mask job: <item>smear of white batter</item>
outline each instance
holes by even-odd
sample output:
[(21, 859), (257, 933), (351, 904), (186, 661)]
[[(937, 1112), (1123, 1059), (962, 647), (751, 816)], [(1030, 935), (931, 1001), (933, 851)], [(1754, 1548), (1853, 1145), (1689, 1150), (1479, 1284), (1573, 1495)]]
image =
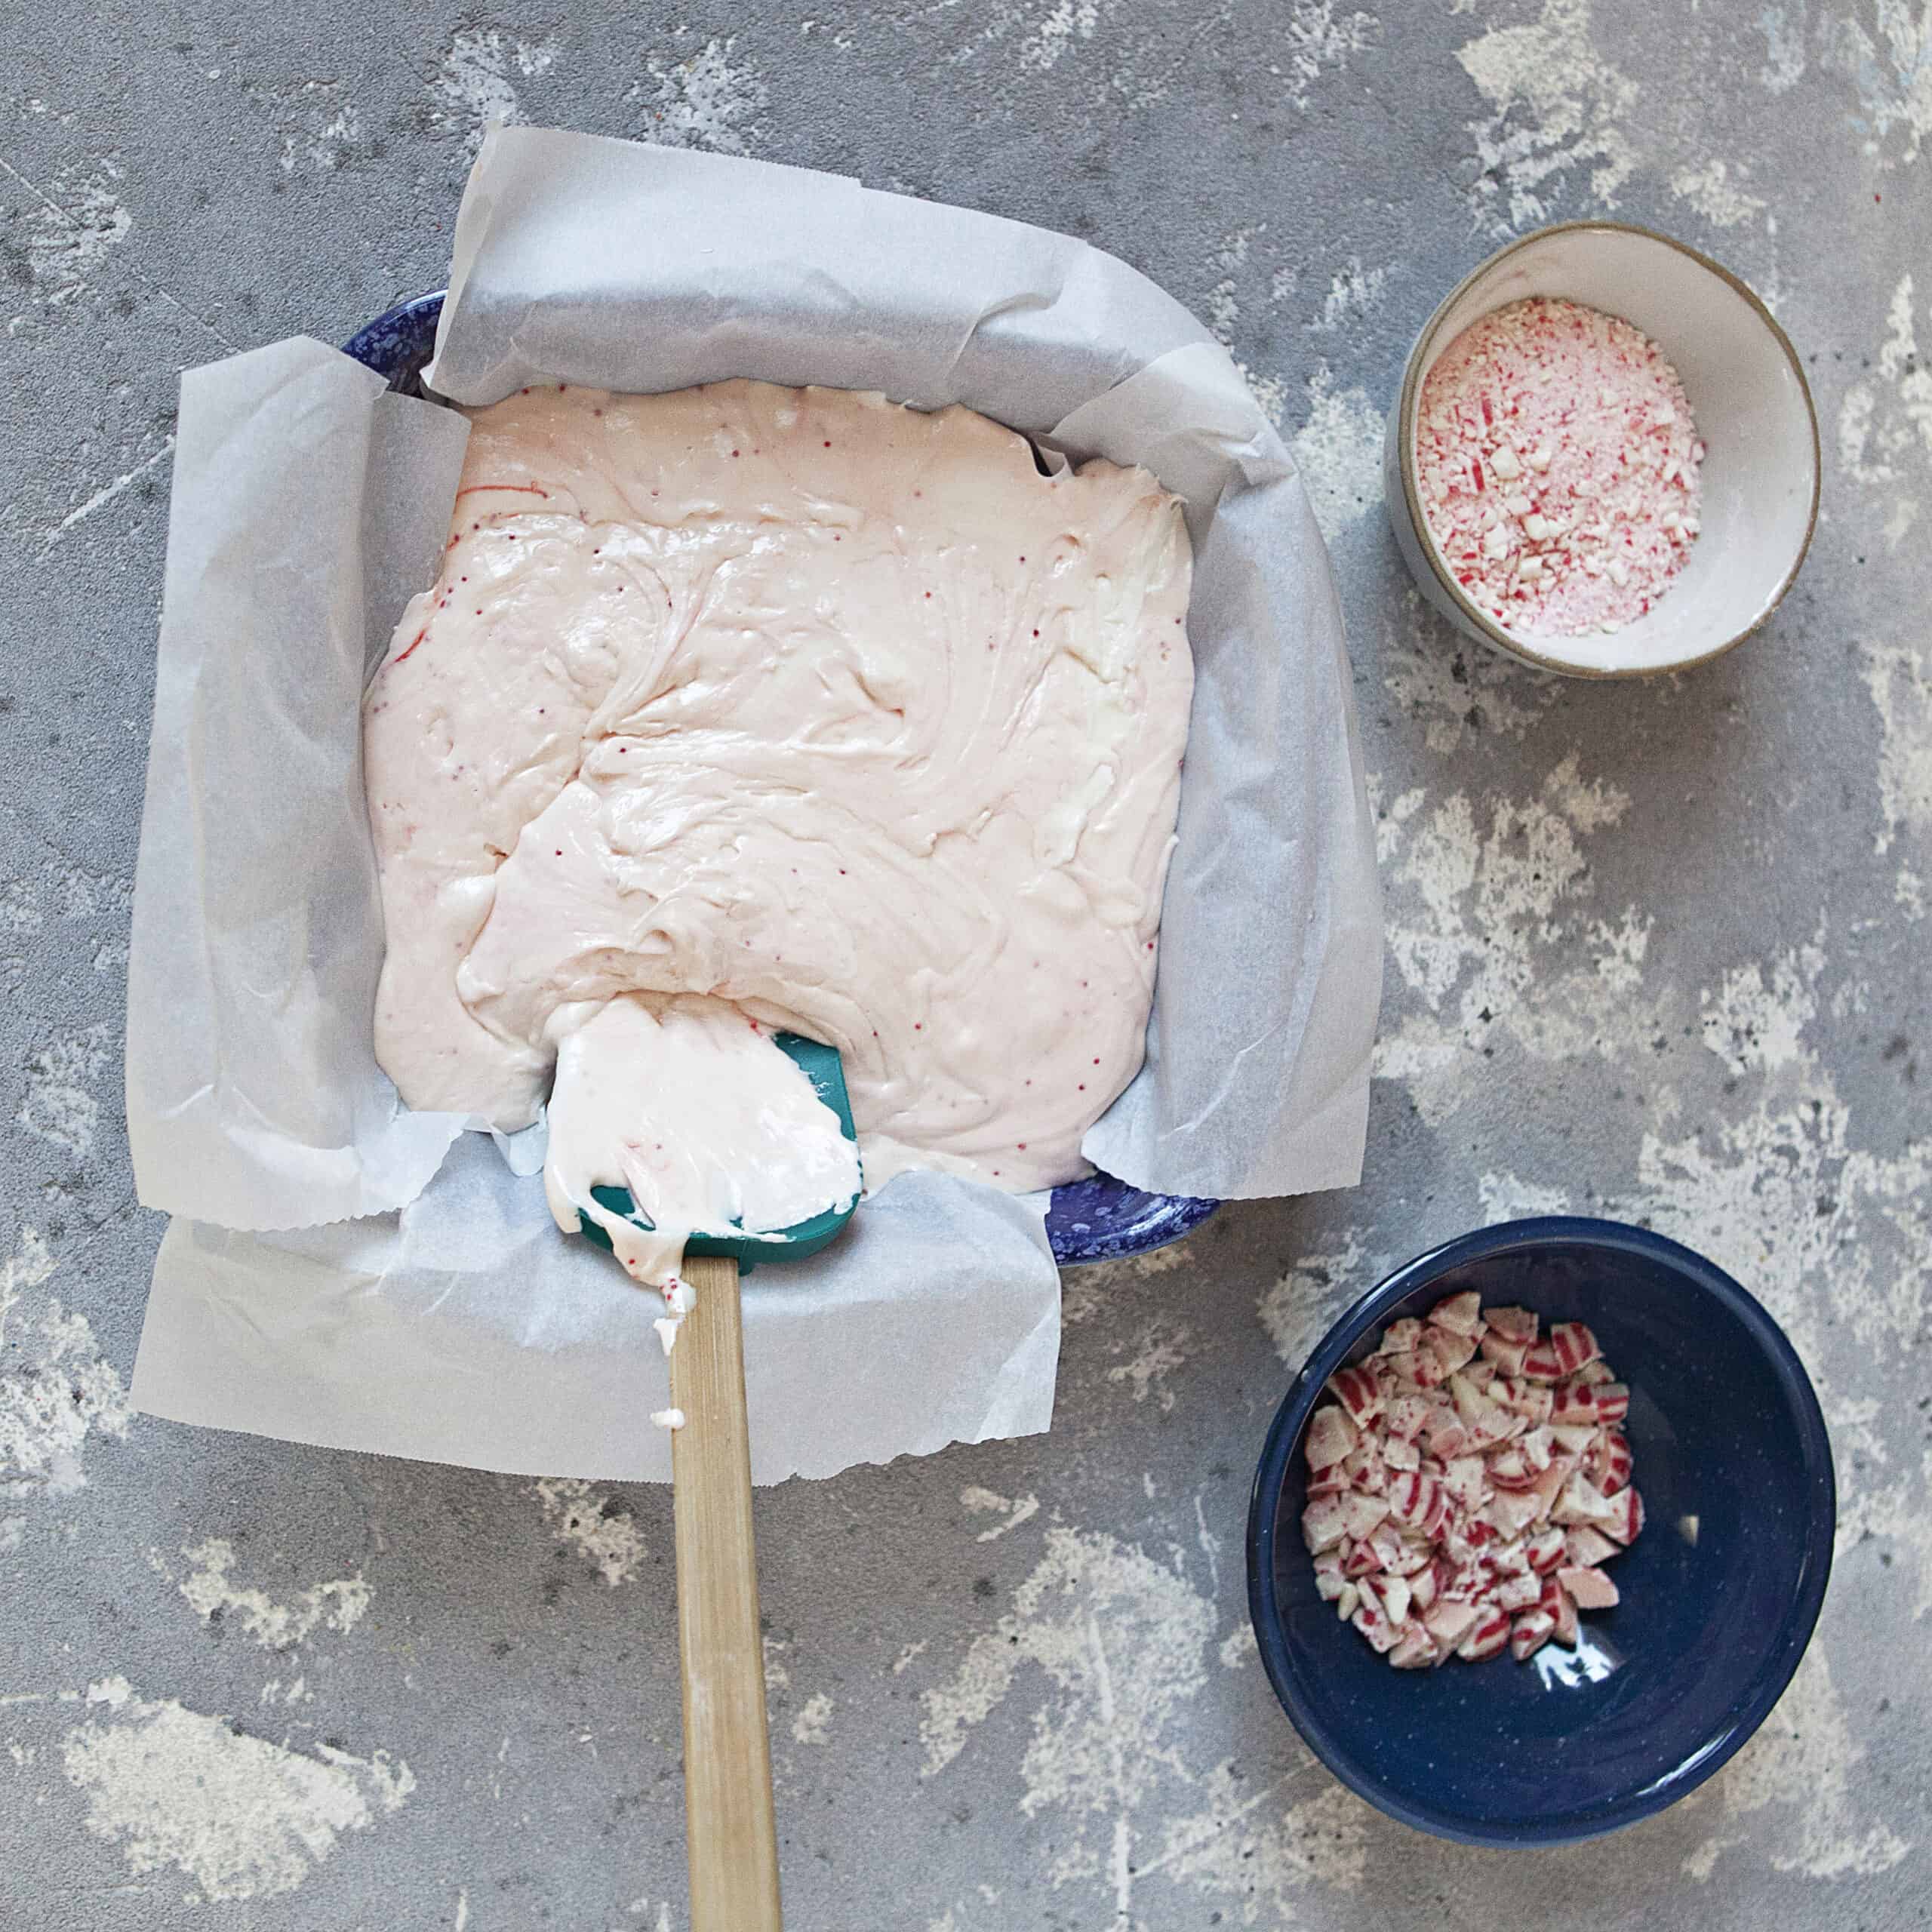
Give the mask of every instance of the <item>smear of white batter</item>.
[[(565, 1232), (577, 1232), (582, 1217), (602, 1228), (632, 1278), (663, 1291), (668, 1312), (656, 1324), (668, 1354), (692, 1300), (678, 1273), (691, 1235), (776, 1234), (856, 1202), (861, 1183), (857, 1149), (803, 1071), (757, 1023), (725, 1002), (688, 996), (665, 1001), (628, 995), (613, 1000), (562, 1038), (550, 1106), (544, 1184), (555, 1219)], [(592, 1195), (598, 1186), (625, 1187), (649, 1228), (606, 1207)]]

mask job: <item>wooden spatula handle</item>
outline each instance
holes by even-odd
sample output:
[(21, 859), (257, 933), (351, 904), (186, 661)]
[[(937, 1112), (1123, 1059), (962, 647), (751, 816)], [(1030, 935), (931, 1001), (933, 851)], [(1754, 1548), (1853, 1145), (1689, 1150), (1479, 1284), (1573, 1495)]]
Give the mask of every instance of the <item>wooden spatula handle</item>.
[(778, 1932), (782, 1923), (755, 1564), (737, 1263), (731, 1259), (691, 1257), (683, 1269), (697, 1296), (670, 1356), (670, 1399), (686, 1419), (672, 1439), (675, 1534), (682, 1674), (685, 1795), (692, 1932)]

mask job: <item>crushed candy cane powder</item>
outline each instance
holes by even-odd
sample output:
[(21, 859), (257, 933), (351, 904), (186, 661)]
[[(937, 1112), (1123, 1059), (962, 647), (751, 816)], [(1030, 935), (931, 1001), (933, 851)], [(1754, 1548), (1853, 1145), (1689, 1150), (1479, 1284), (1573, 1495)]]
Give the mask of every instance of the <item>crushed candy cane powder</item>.
[(1530, 637), (1613, 633), (1649, 611), (1683, 566), (1699, 528), (1700, 441), (1680, 379), (1656, 345), (1627, 321), (1569, 300), (1534, 297), (1494, 311), (1465, 328), (1432, 365), (1423, 383), (1415, 440), (1422, 506), (1438, 551), (1468, 595), (1506, 629)]

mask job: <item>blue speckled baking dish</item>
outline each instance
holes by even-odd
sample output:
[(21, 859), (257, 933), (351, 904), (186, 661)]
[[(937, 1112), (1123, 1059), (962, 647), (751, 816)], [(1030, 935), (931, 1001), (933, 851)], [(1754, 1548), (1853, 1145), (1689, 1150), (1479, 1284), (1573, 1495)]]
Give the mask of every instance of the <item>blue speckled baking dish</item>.
[[(1829, 1578), (1835, 1523), (1835, 1472), (1820, 1404), (1794, 1349), (1765, 1309), (1732, 1278), (1695, 1253), (1650, 1231), (1608, 1221), (1564, 1217), (1519, 1221), (1473, 1232), (1412, 1261), (1359, 1299), (1305, 1363), (1271, 1427), (1253, 1492), (1248, 1536), (1250, 1605), (1263, 1663), (1284, 1708), (1312, 1749), (1354, 1791), (1410, 1826), (1466, 1843), (1515, 1847), (1561, 1844), (1597, 1837), (1657, 1813), (1706, 1780), (1752, 1737), (1785, 1690), (1810, 1639)], [(1612, 1610), (1583, 1614), (1581, 1646), (1415, 1672), (1394, 1670), (1319, 1597), (1299, 1524), (1307, 1490), (1303, 1433), (1328, 1377), (1367, 1352), (1389, 1323), (1462, 1289), (1558, 1321), (1586, 1322), (1632, 1395), (1625, 1427), (1647, 1518), (1643, 1534), (1609, 1569), (1623, 1598)]]
[[(1220, 1204), (1214, 1200), (1146, 1193), (1109, 1176), (1097, 1174), (1054, 1189), (1045, 1223), (1055, 1258), (1062, 1266), (1128, 1257), (1156, 1248), (1186, 1236)], [(405, 393), (420, 394), (420, 375), (432, 355), (445, 292), (435, 291), (399, 304), (373, 321), (344, 345), (346, 352)]]

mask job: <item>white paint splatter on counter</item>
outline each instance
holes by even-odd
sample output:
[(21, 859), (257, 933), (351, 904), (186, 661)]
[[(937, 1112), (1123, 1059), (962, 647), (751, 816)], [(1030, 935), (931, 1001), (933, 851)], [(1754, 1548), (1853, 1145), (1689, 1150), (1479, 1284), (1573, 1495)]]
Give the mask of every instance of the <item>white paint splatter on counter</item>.
[(1384, 266), (1365, 269), (1359, 256), (1352, 255), (1333, 278), (1321, 309), (1310, 325), (1316, 332), (1331, 333), (1350, 325), (1373, 312), (1381, 302), (1389, 271)]
[(702, 50), (681, 60), (652, 55), (646, 63), (651, 85), (633, 88), (626, 98), (646, 100), (645, 136), (659, 144), (740, 155), (749, 153), (761, 140), (758, 117), (768, 98), (764, 83), (749, 66), (733, 65), (731, 57), (736, 38), (710, 38)]
[(832, 1700), (826, 1693), (815, 1693), (801, 1706), (792, 1722), (792, 1734), (794, 1741), (801, 1745), (822, 1745), (828, 1741), (829, 1722), (834, 1707)]
[(977, 1542), (992, 1543), (1032, 1519), (1038, 1513), (1040, 1504), (1037, 1496), (1029, 1494), (1017, 1499), (1005, 1497), (979, 1486), (969, 1486), (960, 1491), (960, 1505), (971, 1512), (1004, 1512), (1006, 1520), (977, 1534)]
[(1306, 110), (1324, 73), (1346, 69), (1352, 56), (1365, 51), (1378, 42), (1381, 27), (1374, 17), (1362, 11), (1343, 9), (1334, 0), (1294, 0), (1284, 26), (1287, 55), (1286, 69), (1274, 65), (1269, 70), (1283, 78), (1285, 100), (1298, 110)]
[(1712, 159), (1699, 165), (1687, 165), (1676, 170), (1670, 177), (1671, 191), (1715, 226), (1730, 229), (1752, 222), (1763, 214), (1766, 205), (1763, 199), (1741, 186), (1742, 170), (1734, 180), (1730, 166), (1722, 160)]
[[(1385, 689), (1420, 727), (1428, 750), (1447, 758), (1477, 734), (1494, 733), (1519, 740), (1558, 702), (1568, 679), (1516, 664), (1495, 651), (1449, 636), (1423, 605), (1419, 592), (1411, 588), (1386, 609), (1379, 659)], [(1424, 794), (1413, 794), (1419, 806)]]
[(464, 27), (454, 32), (428, 86), (438, 106), (432, 112), (434, 125), (460, 138), (467, 152), (475, 154), (489, 125), (519, 125), (527, 118), (509, 75), (512, 66), (525, 79), (540, 76), (552, 66), (558, 50), (553, 37), (530, 42), (495, 29)]
[(1899, 280), (1887, 303), (1884, 337), (1874, 361), (1872, 374), (1849, 385), (1841, 401), (1836, 423), (1838, 460), (1847, 475), (1864, 490), (1889, 497), (1881, 528), (1888, 549), (1895, 551), (1921, 512), (1920, 491), (1932, 477), (1932, 370), (1919, 355), (1914, 309), (1916, 290), (1909, 271)]
[(1210, 1894), (1233, 1897), (1242, 1924), (1279, 1926), (1293, 1922), (1292, 1894), (1313, 1882), (1352, 1892), (1361, 1887), (1367, 1864), (1370, 1812), (1351, 1792), (1327, 1780), (1318, 1765), (1311, 1760), (1275, 1784), (1253, 1792), (1229, 1762), (1218, 1766), (1205, 1782), (1204, 1808), (1194, 1815), (1167, 1823), (1161, 1849), (1143, 1868), (1148, 1875), (1160, 1871)]
[(367, 1759), (324, 1744), (311, 1755), (238, 1731), (229, 1720), (189, 1710), (176, 1700), (140, 1700), (125, 1678), (111, 1678), (90, 1687), (86, 1702), (103, 1714), (68, 1730), (63, 1748), (66, 1777), (88, 1798), (88, 1829), (119, 1848), (131, 1872), (137, 1877), (171, 1866), (189, 1877), (205, 1901), (273, 1897), (296, 1890), (348, 1832), (365, 1829), (405, 1802), (417, 1783), (408, 1765), (378, 1750)]
[(1258, 1644), (1252, 1624), (1244, 1619), (1223, 1640), (1218, 1650), (1219, 1660), (1224, 1668), (1232, 1670), (1244, 1669), (1251, 1661), (1258, 1658)]
[(1020, 1763), (1021, 1810), (1029, 1817), (1050, 1807), (1065, 1814), (1063, 1847), (1048, 1869), (1054, 1885), (1098, 1878), (1109, 1887), (1119, 1925), (1132, 1924), (1143, 1820), (1164, 1774), (1183, 1765), (1187, 1706), (1207, 1678), (1207, 1655), (1217, 1623), (1211, 1605), (1181, 1574), (1110, 1536), (1057, 1527), (1048, 1531), (1046, 1553), (993, 1628), (975, 1638), (952, 1681), (923, 1694), (921, 1728), (927, 1777), (939, 1774), (966, 1749), (973, 1732), (1007, 1698), (1023, 1668), (1043, 1672), (1055, 1693), (1033, 1715), (1031, 1738)]
[(159, 445), (129, 469), (94, 488), (47, 531), (42, 543), (41, 555), (45, 558), (64, 537), (139, 484), (173, 454), (176, 440), (171, 434), (163, 438)]
[(1510, 1173), (1487, 1172), (1481, 1177), (1478, 1189), (1481, 1220), (1485, 1226), (1515, 1220), (1564, 1214), (1571, 1211), (1570, 1198), (1565, 1189), (1525, 1180)]
[(1590, 0), (1547, 0), (1534, 23), (1490, 29), (1458, 50), (1458, 59), (1493, 111), (1487, 118), (1469, 124), (1480, 171), (1471, 194), (1474, 211), (1482, 225), (1499, 239), (1524, 227), (1552, 220), (1572, 176), (1587, 174), (1589, 192), (1604, 208), (1615, 208), (1617, 193), (1636, 167), (1636, 152), (1623, 125), (1637, 101), (1638, 86), (1602, 56), (1592, 38)]
[[(1532, 798), (1486, 800), (1483, 823), (1469, 798), (1459, 791), (1426, 811), (1421, 795), (1409, 794), (1387, 804), (1379, 841), (1391, 890), (1387, 916), (1389, 951), (1412, 1001), (1398, 1021), (1385, 1019), (1374, 1059), (1379, 1076), (1404, 1081), (1425, 1121), (1439, 1124), (1469, 1100), (1471, 1062), (1486, 1060), (1506, 1038), (1543, 1061), (1617, 1057), (1656, 1031), (1640, 989), (1651, 921), (1629, 907), (1615, 921), (1583, 921), (1571, 912), (1594, 889), (1580, 841), (1625, 816), (1630, 799), (1607, 780), (1584, 781), (1574, 752), (1552, 772)], [(1668, 1115), (1669, 1095), (1654, 1090), (1654, 1109)]]
[(56, 1263), (37, 1231), (23, 1229), (14, 1256), (0, 1266), (0, 1492), (16, 1499), (69, 1494), (85, 1484), (80, 1457), (85, 1441), (93, 1432), (124, 1438), (131, 1420), (125, 1389), (114, 1368), (101, 1358), (86, 1317), (66, 1311), (58, 1298), (35, 1294), (56, 1272)]
[(1387, 1271), (1380, 1260), (1370, 1260), (1361, 1231), (1352, 1226), (1339, 1236), (1340, 1244), (1329, 1251), (1303, 1256), (1260, 1297), (1257, 1306), (1260, 1321), (1281, 1361), (1298, 1370), (1347, 1304)]
[[(1863, 111), (1866, 154), (1897, 165), (1915, 163), (1932, 132), (1932, 8), (1920, 0), (1915, 17), (1910, 0), (1872, 0), (1871, 30), (1861, 17), (1864, 8), (1820, 24), (1826, 66), (1850, 78)], [(1884, 149), (1896, 129), (1903, 136), (1903, 146), (1894, 158)]]
[(1118, 11), (1118, 0), (1058, 0), (1036, 17), (1019, 43), (1017, 59), (1020, 69), (1044, 73), (1056, 66), (1075, 38), (1090, 41), (1094, 38), (1103, 11), (1109, 17)]
[(36, 1137), (83, 1160), (91, 1152), (98, 1124), (100, 1103), (92, 1089), (106, 1066), (112, 1037), (106, 1022), (98, 1022), (76, 1032), (57, 1036), (29, 1055), (26, 1064), (26, 1094), (15, 1117), (19, 1124)]
[(1742, 1821), (1757, 1812), (1777, 1807), (1790, 1813), (1789, 1823), (1771, 1838), (1770, 1862), (1775, 1869), (1820, 1879), (1882, 1872), (1898, 1864), (1912, 1849), (1883, 1821), (1863, 1816), (1850, 1795), (1850, 1772), (1867, 1754), (1856, 1739), (1821, 1645), (1814, 1642), (1786, 1695), (1757, 1735), (1712, 1783), (1687, 1801), (1703, 1807), (1715, 1801), (1722, 1816), (1716, 1829), (1684, 1862), (1683, 1870), (1697, 1882), (1708, 1881), (1725, 1852), (1747, 1841)]
[(1338, 390), (1325, 362), (1309, 381), (1307, 419), (1292, 440), (1292, 451), (1324, 537), (1331, 542), (1382, 501), (1382, 464), (1384, 418), (1362, 386)]
[(132, 219), (115, 194), (123, 172), (114, 158), (101, 157), (64, 167), (45, 191), (0, 158), (0, 172), (19, 186), (30, 201), (20, 223), (27, 276), (36, 300), (51, 309), (63, 306), (91, 290), (91, 277), (131, 229)]
[(1172, 1411), (1176, 1398), (1168, 1377), (1185, 1364), (1192, 1331), (1187, 1325), (1158, 1316), (1144, 1324), (1133, 1340), (1115, 1345), (1114, 1352), (1133, 1352), (1129, 1360), (1111, 1367), (1106, 1371), (1108, 1382), (1130, 1386), (1136, 1404), (1144, 1402), (1152, 1394), (1162, 1412)]
[(1792, 20), (1790, 9), (1783, 5), (1763, 7), (1755, 23), (1765, 39), (1766, 60), (1758, 75), (1761, 86), (1774, 95), (1784, 94), (1803, 78), (1806, 67), (1804, 28), (1808, 0), (1795, 0), (1797, 20)]
[(559, 1541), (593, 1565), (607, 1584), (614, 1587), (631, 1580), (646, 1555), (645, 1541), (629, 1515), (612, 1511), (611, 1500), (585, 1479), (561, 1478), (539, 1480), (533, 1487), (546, 1519)]
[(321, 1583), (303, 1590), (291, 1602), (277, 1603), (258, 1587), (237, 1583), (230, 1576), (236, 1560), (233, 1545), (224, 1539), (209, 1539), (181, 1552), (194, 1568), (178, 1583), (179, 1592), (206, 1623), (218, 1613), (266, 1650), (285, 1650), (304, 1642), (318, 1627), (346, 1635), (365, 1617), (371, 1603), (371, 1589), (360, 1574)]

